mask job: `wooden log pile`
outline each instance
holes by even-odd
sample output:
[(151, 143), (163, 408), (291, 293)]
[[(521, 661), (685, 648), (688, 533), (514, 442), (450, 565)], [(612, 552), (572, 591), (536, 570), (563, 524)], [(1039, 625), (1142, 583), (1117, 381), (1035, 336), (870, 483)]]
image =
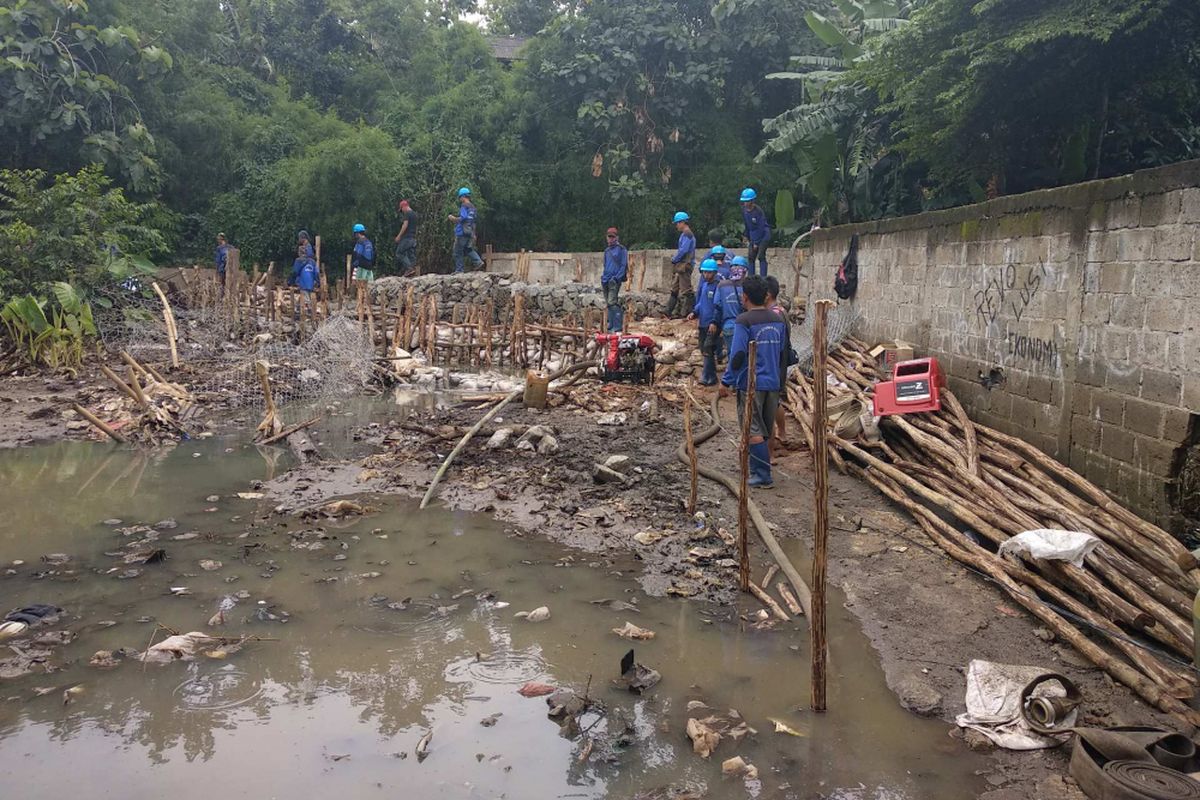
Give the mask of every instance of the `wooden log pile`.
[[(946, 555), (987, 576), (1061, 639), (1155, 707), (1193, 725), (1200, 724), (1200, 713), (1186, 705), (1198, 686), (1193, 668), (1192, 600), (1200, 583), (1200, 568), (1191, 553), (1170, 534), (1119, 505), (1088, 480), (1022, 440), (971, 421), (952, 392), (943, 391), (940, 412), (884, 417), (878, 436), (830, 434), (830, 458), (841, 471), (860, 476), (911, 513), (924, 532)], [(831, 408), (841, 400), (869, 401), (873, 384), (882, 378), (863, 342), (851, 338), (831, 350), (826, 375), (813, 379), (795, 370), (787, 385), (787, 404), (811, 447), (813, 440), (813, 380), (825, 379), (831, 387)], [(997, 546), (1018, 533), (1043, 528), (1089, 532), (1102, 541), (1079, 568), (1067, 562), (998, 555)]]

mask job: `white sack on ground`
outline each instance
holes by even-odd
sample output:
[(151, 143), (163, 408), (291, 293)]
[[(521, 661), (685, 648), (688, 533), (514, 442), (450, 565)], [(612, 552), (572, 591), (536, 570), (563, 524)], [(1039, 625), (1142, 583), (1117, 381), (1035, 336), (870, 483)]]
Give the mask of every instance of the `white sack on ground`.
[(1002, 543), (999, 548), (1000, 554), (1013, 554), (1026, 553), (1035, 559), (1067, 561), (1078, 567), (1083, 567), (1085, 558), (1089, 554), (1100, 544), (1100, 540), (1092, 534), (1083, 532), (1048, 529), (1038, 529), (1023, 532)]

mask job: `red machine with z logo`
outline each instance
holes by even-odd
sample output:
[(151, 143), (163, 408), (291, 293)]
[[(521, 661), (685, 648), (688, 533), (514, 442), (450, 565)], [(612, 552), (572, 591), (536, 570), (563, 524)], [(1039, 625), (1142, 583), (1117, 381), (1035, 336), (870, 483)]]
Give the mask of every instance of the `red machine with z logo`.
[(945, 378), (935, 357), (898, 362), (895, 366), (892, 380), (878, 383), (875, 387), (874, 398), (874, 413), (878, 416), (936, 411), (941, 410), (940, 391), (946, 387)]

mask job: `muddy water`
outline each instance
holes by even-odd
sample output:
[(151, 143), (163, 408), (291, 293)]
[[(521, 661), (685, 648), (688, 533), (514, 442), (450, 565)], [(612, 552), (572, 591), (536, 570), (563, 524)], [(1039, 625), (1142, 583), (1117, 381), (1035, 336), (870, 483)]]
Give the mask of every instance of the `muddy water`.
[[(807, 635), (803, 628), (765, 633), (746, 629), (732, 610), (646, 597), (638, 588), (636, 562), (600, 561), (504, 527), (486, 516), (424, 511), (404, 499), (368, 498), (379, 512), (346, 523), (270, 515), (273, 500), (236, 497), (288, 466), (230, 438), (191, 443), (150, 458), (95, 445), (67, 444), (0, 453), (6, 513), (0, 516), (0, 565), (26, 561), (0, 580), (0, 607), (46, 602), (67, 608), (65, 626), (79, 635), (52, 659), (63, 670), (0, 682), (0, 783), (11, 797), (247, 798), (335, 796), (341, 798), (622, 798), (669, 784), (707, 787), (710, 797), (951, 798), (974, 796), (979, 760), (947, 736), (947, 725), (908, 715), (887, 691), (873, 653), (839, 599), (834, 599), (830, 713), (817, 717), (807, 711)], [(156, 634), (155, 620), (181, 631), (202, 630), (223, 596), (246, 591), (222, 632), (268, 637), (226, 658), (148, 667), (128, 662), (109, 672), (86, 666), (96, 649), (143, 648)], [(562, 735), (540, 698), (524, 699), (515, 690), (531, 679), (583, 689), (590, 680), (590, 695), (604, 702), (608, 715), (583, 717), (598, 743), (583, 764), (580, 739)], [(755, 740), (722, 744), (710, 763), (692, 754), (684, 730), (689, 699), (740, 710), (759, 733)], [(629, 644), (608, 631), (628, 620), (658, 632), (656, 640), (637, 644), (638, 658), (665, 676), (653, 697), (639, 698), (608, 684)], [(125, 580), (111, 552), (148, 534), (124, 529), (169, 518), (177, 524), (156, 533), (170, 559)], [(738, 754), (759, 767), (762, 786), (721, 778), (720, 760)], [(515, 611), (549, 605), (552, 619), (536, 625), (512, 618)], [(34, 689), (78, 684), (86, 691), (65, 707), (60, 690), (37, 698)], [(616, 612), (590, 601), (608, 598), (637, 603), (641, 613)], [(70, 564), (52, 568), (38, 559), (51, 551), (71, 554)], [(803, 736), (775, 734), (770, 716), (784, 721)], [(433, 730), (426, 760), (413, 756), (418, 740)], [(201, 569), (200, 558), (223, 562), (218, 570)], [(499, 713), (491, 728), (479, 722)]]

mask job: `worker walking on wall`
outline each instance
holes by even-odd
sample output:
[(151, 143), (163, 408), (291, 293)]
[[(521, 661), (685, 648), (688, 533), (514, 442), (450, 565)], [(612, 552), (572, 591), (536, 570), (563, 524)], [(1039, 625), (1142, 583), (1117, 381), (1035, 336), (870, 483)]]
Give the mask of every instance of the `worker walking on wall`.
[(755, 275), (755, 261), (758, 261), (760, 275), (765, 277), (767, 273), (767, 261), (766, 252), (771, 236), (771, 230), (764, 211), (756, 204), (757, 194), (753, 188), (747, 187), (741, 192), (740, 201), (742, 206), (746, 237), (748, 244), (748, 266), (750, 275)]
[[(787, 323), (767, 307), (767, 284), (760, 276), (750, 275), (742, 283), (745, 311), (736, 319), (730, 358), (722, 380), (724, 394), (730, 388), (736, 389), (739, 420), (750, 413), (749, 464), (751, 475), (748, 482), (752, 487), (771, 488), (773, 484), (767, 439), (771, 433), (786, 372), (788, 355)], [(755, 397), (748, 397), (748, 349), (750, 341), (756, 341)]]
[(395, 263), (397, 274), (403, 277), (409, 277), (416, 274), (416, 260), (417, 244), (416, 235), (419, 218), (407, 199), (401, 199), (398, 205), (402, 223), (399, 233), (395, 236)]
[(609, 227), (606, 233), (606, 248), (604, 252), (603, 270), (601, 278), (602, 290), (607, 308), (607, 331), (611, 333), (620, 332), (623, 327), (623, 310), (619, 303), (620, 288), (627, 278), (628, 262), (628, 251), (619, 240), (619, 233), (617, 227)]
[(471, 190), (467, 187), (461, 187), (457, 193), (460, 212), (456, 215), (452, 214), (447, 217), (448, 221), (455, 223), (455, 238), (453, 250), (454, 266), (454, 273), (463, 273), (465, 266), (465, 259), (469, 258), (477, 269), (482, 267), (484, 263), (475, 246), (475, 240), (477, 224), (477, 212), (471, 197)]
[(696, 240), (689, 223), (690, 217), (685, 211), (675, 212), (673, 221), (679, 234), (677, 253), (671, 258), (675, 279), (667, 309), (667, 317), (682, 317), (694, 302), (691, 280), (695, 263)]
[(353, 280), (365, 291), (366, 284), (374, 280), (375, 249), (372, 241), (368, 238), (365, 226), (360, 223), (353, 226), (354, 242), (351, 261), (353, 272)]
[(697, 291), (697, 298), (688, 319), (698, 321), (698, 340), (703, 359), (703, 368), (701, 385), (712, 386), (717, 384), (716, 356), (722, 324), (721, 319), (721, 307), (717, 301), (718, 267), (716, 260), (710, 258), (703, 261), (700, 267), (701, 279)]
[(216, 239), (217, 243), (215, 251), (215, 265), (218, 279), (218, 283), (222, 296), (224, 293), (225, 279), (228, 260), (228, 253), (230, 248), (226, 236), (223, 232), (218, 232)]

